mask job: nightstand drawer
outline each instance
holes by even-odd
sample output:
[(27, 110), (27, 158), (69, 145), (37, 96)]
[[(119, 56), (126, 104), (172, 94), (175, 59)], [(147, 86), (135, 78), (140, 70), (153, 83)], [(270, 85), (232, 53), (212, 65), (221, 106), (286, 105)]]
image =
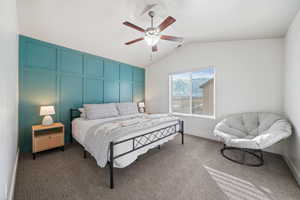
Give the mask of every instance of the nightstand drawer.
[(61, 133), (57, 133), (59, 134), (55, 134), (51, 135), (51, 137), (49, 143), (50, 148), (52, 148), (59, 147), (64, 145), (64, 135)]
[(49, 147), (50, 135), (42, 135), (44, 136), (39, 136), (35, 137), (34, 143), (34, 147), (33, 152), (37, 152), (49, 149)]
[(56, 133), (58, 134), (53, 134), (37, 136), (35, 139), (35, 147), (34, 152), (37, 152), (53, 148), (63, 146), (64, 144), (64, 135), (61, 133)]

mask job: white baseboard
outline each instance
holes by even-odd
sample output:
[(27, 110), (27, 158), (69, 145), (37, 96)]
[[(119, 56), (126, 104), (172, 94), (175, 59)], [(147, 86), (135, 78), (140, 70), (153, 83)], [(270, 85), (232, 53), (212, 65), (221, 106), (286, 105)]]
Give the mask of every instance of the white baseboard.
[(16, 179), (17, 169), (19, 157), (19, 149), (18, 149), (15, 162), (12, 175), (11, 179), (11, 183), (9, 192), (8, 196), (8, 200), (13, 200), (14, 196), (14, 194)]
[(293, 175), (299, 186), (300, 186), (300, 173), (299, 171), (294, 164), (287, 156), (283, 156), (284, 159), (291, 171)]

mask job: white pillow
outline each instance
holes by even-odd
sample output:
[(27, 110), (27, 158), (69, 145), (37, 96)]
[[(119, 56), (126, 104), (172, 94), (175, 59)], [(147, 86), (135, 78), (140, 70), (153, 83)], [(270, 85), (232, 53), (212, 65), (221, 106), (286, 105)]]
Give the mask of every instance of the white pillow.
[(111, 117), (115, 117), (119, 115), (118, 111), (115, 104), (114, 103), (111, 103), (107, 104), (84, 104), (84, 108), (86, 116), (86, 118), (90, 120), (97, 119), (107, 118)]
[(136, 103), (128, 102), (126, 103), (118, 103), (117, 106), (118, 110), (120, 114), (121, 115), (125, 115), (138, 114), (138, 108)]

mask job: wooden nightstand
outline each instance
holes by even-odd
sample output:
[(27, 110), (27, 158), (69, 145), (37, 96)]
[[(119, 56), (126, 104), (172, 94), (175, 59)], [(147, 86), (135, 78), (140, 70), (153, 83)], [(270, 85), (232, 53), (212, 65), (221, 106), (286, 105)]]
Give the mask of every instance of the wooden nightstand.
[(36, 125), (32, 126), (32, 151), (33, 159), (35, 159), (37, 153), (42, 151), (60, 147), (64, 150), (64, 125), (61, 123), (55, 123), (53, 124), (48, 126)]

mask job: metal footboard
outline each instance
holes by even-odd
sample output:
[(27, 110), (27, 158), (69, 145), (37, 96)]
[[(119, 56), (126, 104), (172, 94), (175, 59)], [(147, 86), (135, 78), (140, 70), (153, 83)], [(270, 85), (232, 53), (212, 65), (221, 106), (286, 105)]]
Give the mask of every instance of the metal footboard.
[[(110, 178), (110, 188), (113, 189), (114, 187), (114, 168), (113, 164), (115, 159), (119, 158), (147, 146), (159, 141), (172, 135), (174, 135), (178, 133), (178, 131), (181, 135), (181, 143), (184, 144), (184, 121), (180, 120), (176, 124), (163, 128), (153, 131), (140, 135), (135, 136), (121, 141), (115, 142), (110, 142), (110, 148), (109, 146), (110, 154), (109, 164)], [(125, 142), (129, 142), (132, 143), (132, 148), (129, 150), (118, 155), (114, 155), (114, 147)], [(176, 128), (179, 124), (179, 131), (176, 130)]]
[[(110, 142), (109, 149), (109, 160), (108, 165), (109, 163), (110, 184), (110, 188), (113, 189), (114, 187), (114, 166), (113, 164), (115, 159), (116, 159), (131, 153), (147, 146), (164, 139), (172, 135), (179, 133), (181, 134), (181, 142), (183, 146), (184, 144), (184, 121), (182, 120), (178, 120), (176, 124), (156, 130), (143, 134), (135, 136), (130, 138), (115, 142)], [(130, 142), (132, 144), (131, 149), (127, 151), (117, 155), (114, 154), (114, 148), (118, 145)], [(73, 141), (72, 138), (72, 127), (71, 123), (73, 119), (77, 118), (80, 114), (77, 109), (71, 109), (70, 112), (70, 132), (71, 142)], [(86, 152), (84, 149), (84, 158), (86, 158)], [(179, 126), (179, 131), (176, 130), (177, 126)]]

